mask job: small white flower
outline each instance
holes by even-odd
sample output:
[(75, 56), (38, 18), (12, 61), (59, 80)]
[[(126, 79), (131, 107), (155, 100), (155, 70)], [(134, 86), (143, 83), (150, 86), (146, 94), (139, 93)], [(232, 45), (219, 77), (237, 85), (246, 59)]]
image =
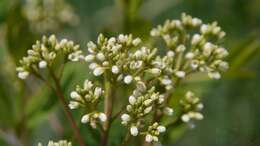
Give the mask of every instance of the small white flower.
[(131, 121), (130, 120), (130, 116), (128, 114), (124, 114), (121, 116), (121, 120), (125, 122)]
[(81, 120), (81, 123), (88, 123), (90, 119), (89, 114), (87, 114), (83, 116)]
[(96, 56), (98, 60), (103, 61), (105, 60), (105, 55), (103, 53), (99, 52)]
[(85, 61), (88, 62), (90, 62), (94, 60), (95, 56), (91, 54), (89, 56), (88, 54), (85, 58)]
[(202, 103), (198, 103), (200, 104), (197, 104), (196, 108), (199, 110), (201, 110), (205, 107), (204, 106)]
[(135, 104), (136, 100), (137, 99), (133, 96), (130, 96), (129, 98), (129, 102), (131, 105)]
[(196, 112), (194, 115), (194, 118), (198, 120), (201, 120), (205, 117), (200, 113)]
[(73, 99), (80, 100), (81, 98), (81, 97), (76, 91), (72, 91), (70, 94), (71, 98)]
[(184, 116), (183, 114), (181, 118), (182, 120), (182, 121), (186, 123), (190, 121), (190, 117), (186, 114), (184, 114)]
[(99, 76), (103, 74), (104, 72), (104, 68), (100, 67), (96, 67), (93, 72), (93, 73), (95, 76)]
[(148, 133), (145, 137), (145, 141), (149, 143), (153, 141), (153, 136), (149, 134)]
[(131, 75), (128, 75), (124, 77), (124, 81), (126, 84), (130, 84), (132, 82), (133, 78)]
[(98, 116), (101, 122), (105, 122), (107, 120), (107, 116), (103, 113), (99, 113), (99, 116)]
[(160, 34), (160, 32), (156, 29), (152, 29), (150, 33), (151, 36), (159, 36)]
[(41, 61), (40, 61), (38, 65), (40, 69), (41, 68), (46, 68), (47, 64), (48, 63), (44, 60), (43, 60)]
[(19, 72), (18, 75), (19, 78), (24, 80), (25, 79), (29, 76), (29, 72), (25, 71), (21, 72)]
[(119, 69), (118, 66), (114, 65), (114, 67), (113, 65), (111, 69), (112, 73), (117, 74), (119, 73)]
[(138, 46), (141, 42), (141, 39), (139, 38), (135, 38), (137, 39), (134, 39), (132, 43), (133, 43), (134, 46)]
[(166, 131), (166, 128), (163, 126), (158, 126), (157, 129), (160, 133), (162, 133)]
[(177, 71), (176, 70), (175, 75), (180, 78), (184, 78), (186, 74), (184, 71)]
[(214, 45), (208, 42), (203, 46), (203, 55), (208, 56), (210, 55), (212, 51), (214, 46), (212, 46)]

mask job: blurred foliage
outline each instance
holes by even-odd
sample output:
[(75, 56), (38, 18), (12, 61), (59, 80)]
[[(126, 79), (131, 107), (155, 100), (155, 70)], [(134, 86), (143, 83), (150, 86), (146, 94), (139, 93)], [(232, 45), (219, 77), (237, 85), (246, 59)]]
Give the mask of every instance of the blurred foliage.
[[(132, 33), (136, 36), (140, 36), (148, 38), (150, 28), (155, 25), (161, 23), (166, 19), (170, 19), (179, 17), (180, 13), (184, 12), (203, 19), (209, 22), (216, 20), (223, 28), (227, 34), (225, 46), (230, 49), (229, 63), (231, 67), (222, 80), (209, 82), (206, 78), (202, 78), (199, 74), (188, 80), (179, 88), (173, 98), (172, 102), (173, 106), (188, 88), (201, 95), (205, 104), (205, 119), (201, 122), (196, 123), (196, 128), (191, 130), (183, 125), (173, 126), (170, 133), (164, 136), (164, 145), (187, 146), (185, 145), (198, 146), (260, 146), (260, 108), (260, 38), (259, 34), (260, 30), (260, 0), (160, 0), (79, 0), (75, 1), (71, 0), (68, 2), (73, 6), (80, 19), (80, 25), (70, 28), (65, 26), (61, 32), (57, 32), (59, 37), (64, 37), (71, 38), (77, 42), (81, 43), (82, 48), (85, 49), (85, 43), (90, 40), (96, 37), (100, 31), (108, 35), (113, 35), (121, 32), (128, 33)], [(71, 135), (71, 131), (61, 109), (53, 92), (48, 90), (42, 83), (32, 78), (24, 84), (19, 81), (15, 75), (15, 65), (20, 57), (21, 58), (34, 41), (39, 38), (39, 34), (31, 31), (28, 26), (28, 22), (21, 12), (21, 8), (25, 1), (23, 0), (0, 0), (0, 65), (1, 69), (0, 76), (0, 146), (13, 145), (17, 146), (24, 145), (35, 145), (38, 141), (46, 142), (50, 139), (56, 139), (65, 138), (74, 141)], [(88, 75), (87, 67), (80, 65), (69, 64), (65, 70), (65, 74), (62, 86), (67, 98), (68, 92), (76, 83), (80, 82)], [(97, 131), (90, 132), (91, 128), (85, 125), (79, 124), (82, 134), (89, 145), (98, 145), (100, 136)], [(122, 139), (124, 131), (122, 127), (117, 120), (112, 126), (117, 128), (110, 132), (110, 145), (118, 145)], [(74, 117), (79, 119), (81, 112), (74, 112)], [(178, 109), (176, 106), (176, 114), (178, 114)]]

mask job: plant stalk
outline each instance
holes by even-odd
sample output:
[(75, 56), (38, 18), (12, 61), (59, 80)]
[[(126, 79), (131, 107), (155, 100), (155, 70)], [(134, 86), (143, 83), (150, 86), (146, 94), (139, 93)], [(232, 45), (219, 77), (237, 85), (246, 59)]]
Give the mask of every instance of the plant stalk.
[(64, 95), (63, 96), (59, 80), (58, 79), (52, 71), (50, 71), (50, 73), (54, 81), (55, 85), (55, 92), (57, 96), (58, 96), (60, 101), (62, 104), (66, 117), (68, 120), (70, 124), (73, 131), (75, 137), (79, 145), (80, 146), (87, 146), (84, 143), (84, 142), (80, 134), (80, 132), (74, 119), (73, 118), (72, 113), (71, 113), (67, 103), (66, 102)]
[(103, 126), (104, 131), (103, 131), (101, 139), (101, 146), (106, 146), (108, 145), (108, 141), (109, 131), (111, 123), (112, 109), (113, 104), (112, 93), (112, 85), (109, 77), (107, 73), (105, 73), (105, 81), (104, 79), (105, 83), (104, 82), (105, 86), (105, 94), (104, 107), (105, 113), (107, 117), (107, 119)]

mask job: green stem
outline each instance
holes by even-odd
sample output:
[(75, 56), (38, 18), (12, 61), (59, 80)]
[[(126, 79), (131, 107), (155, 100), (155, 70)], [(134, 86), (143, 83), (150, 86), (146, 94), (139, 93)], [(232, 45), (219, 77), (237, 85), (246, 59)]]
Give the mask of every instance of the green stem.
[(101, 142), (101, 146), (107, 146), (108, 144), (108, 139), (109, 131), (111, 123), (112, 109), (113, 104), (112, 97), (112, 86), (111, 81), (108, 74), (106, 72), (105, 74), (105, 78), (104, 82), (105, 86), (105, 94), (104, 107), (105, 113), (107, 117), (107, 119), (103, 126), (104, 132), (102, 133)]
[(59, 97), (60, 102), (61, 102), (66, 116), (70, 124), (73, 131), (75, 137), (77, 141), (80, 146), (85, 146), (84, 142), (80, 134), (80, 132), (78, 128), (74, 119), (73, 118), (72, 113), (71, 113), (67, 103), (66, 102), (64, 95), (63, 96), (62, 91), (59, 80), (51, 69), (49, 69), (52, 79), (53, 78), (55, 85), (55, 91), (56, 95)]

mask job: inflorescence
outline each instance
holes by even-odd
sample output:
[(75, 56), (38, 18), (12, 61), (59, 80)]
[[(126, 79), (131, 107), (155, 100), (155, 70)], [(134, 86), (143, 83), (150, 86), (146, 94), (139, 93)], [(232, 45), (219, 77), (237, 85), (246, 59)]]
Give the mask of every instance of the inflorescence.
[[(58, 41), (55, 36), (43, 37), (42, 41), (37, 41), (32, 50), (28, 50), (28, 56), (23, 58), (20, 62), (21, 66), (17, 68), (19, 78), (24, 79), (31, 73), (36, 74), (41, 69), (52, 65), (55, 60), (57, 55), (64, 54), (66, 60), (76, 61), (83, 60), (87, 62), (90, 70), (93, 75), (102, 79), (112, 81), (114, 86), (122, 84), (132, 90), (131, 95), (128, 95), (128, 102), (123, 113), (121, 115), (121, 123), (128, 128), (129, 132), (132, 136), (143, 135), (147, 142), (158, 141), (159, 134), (166, 131), (166, 127), (160, 124), (160, 120), (152, 118), (164, 115), (172, 116), (174, 111), (169, 104), (169, 99), (180, 81), (192, 74), (200, 72), (205, 73), (212, 79), (221, 79), (221, 73), (228, 69), (228, 64), (224, 59), (228, 56), (228, 51), (219, 44), (225, 35), (216, 22), (209, 24), (204, 24), (200, 19), (192, 17), (183, 13), (180, 20), (168, 20), (163, 24), (151, 30), (151, 36), (162, 38), (166, 49), (159, 52), (157, 48), (144, 46), (140, 38), (136, 38), (131, 35), (125, 35), (121, 34), (116, 37), (112, 37), (108, 38), (101, 34), (98, 37), (96, 43), (91, 41), (87, 44), (88, 50), (88, 54), (84, 56), (78, 45), (66, 40)], [(89, 123), (94, 128), (108, 120), (109, 120), (105, 112), (101, 112), (99, 106), (101, 102), (106, 96), (106, 86), (102, 83), (96, 84), (86, 79), (83, 86), (78, 86), (70, 93), (71, 99), (69, 106), (72, 109), (82, 108), (87, 112), (82, 116), (81, 123)], [(190, 123), (191, 121), (204, 119), (200, 110), (204, 107), (199, 98), (189, 91), (180, 101), (182, 109), (182, 114), (179, 118), (185, 123)]]

